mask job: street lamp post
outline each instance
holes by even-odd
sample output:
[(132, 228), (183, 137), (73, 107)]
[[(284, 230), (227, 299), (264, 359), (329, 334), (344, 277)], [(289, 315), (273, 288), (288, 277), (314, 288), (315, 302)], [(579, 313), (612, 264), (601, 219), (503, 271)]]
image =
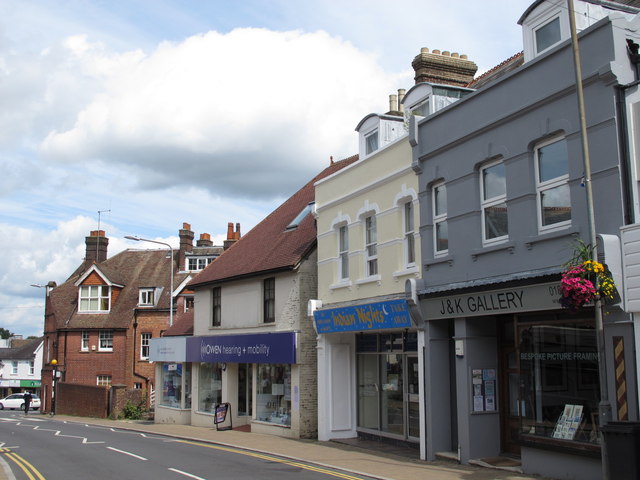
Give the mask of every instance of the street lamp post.
[(50, 415), (55, 415), (56, 411), (57, 395), (56, 397), (57, 375), (57, 361), (54, 357), (50, 362), (53, 367), (52, 376), (52, 399)]
[(125, 236), (124, 238), (131, 240), (147, 242), (159, 244), (169, 247), (170, 253), (170, 307), (169, 305), (170, 320), (169, 318), (170, 327), (173, 326), (173, 279), (174, 275), (173, 258), (173, 249), (170, 244), (163, 242), (155, 240), (148, 239), (135, 236)]

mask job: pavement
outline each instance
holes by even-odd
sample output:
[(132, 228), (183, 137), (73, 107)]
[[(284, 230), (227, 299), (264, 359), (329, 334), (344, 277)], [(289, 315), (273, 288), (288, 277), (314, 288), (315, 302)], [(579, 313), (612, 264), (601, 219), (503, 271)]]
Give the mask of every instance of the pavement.
[[(370, 477), (381, 480), (469, 480), (542, 480), (537, 476), (529, 476), (512, 471), (473, 465), (461, 465), (453, 461), (423, 461), (418, 458), (418, 453), (386, 446), (380, 442), (374, 442), (378, 447), (370, 447), (371, 442), (323, 442), (315, 440), (299, 440), (238, 430), (219, 431), (213, 428), (171, 424), (157, 424), (150, 421), (116, 420), (57, 415), (53, 419), (60, 421), (103, 426), (172, 437), (187, 440), (238, 448), (256, 452), (272, 454), (295, 461), (308, 462), (322, 467), (336, 469), (352, 474)], [(13, 474), (0, 454), (0, 480), (14, 480)]]

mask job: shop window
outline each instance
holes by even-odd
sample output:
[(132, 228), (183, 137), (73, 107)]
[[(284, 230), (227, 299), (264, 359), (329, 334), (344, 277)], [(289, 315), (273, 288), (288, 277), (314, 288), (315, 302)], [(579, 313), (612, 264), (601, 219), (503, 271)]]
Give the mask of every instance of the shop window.
[(162, 379), (161, 377), (162, 392), (160, 400), (160, 405), (169, 407), (180, 408), (181, 402), (183, 364), (177, 363), (164, 363), (162, 366)]
[(520, 390), (519, 415), (521, 419), (521, 435), (586, 443), (598, 443), (598, 422), (599, 382), (598, 357), (595, 326), (593, 321), (551, 323), (521, 326), (519, 330)]
[(447, 212), (447, 200), (446, 187), (444, 183), (440, 183), (432, 187), (433, 197), (433, 214), (434, 236), (434, 245), (435, 255), (445, 255), (448, 251), (448, 235)]
[(200, 363), (199, 374), (198, 397), (198, 410), (204, 412), (213, 413), (216, 405), (222, 402), (222, 370), (219, 363)]
[(487, 244), (505, 240), (508, 238), (508, 225), (506, 195), (506, 185), (505, 166), (503, 162), (495, 162), (486, 166), (481, 169), (481, 195), (483, 243)]
[(260, 421), (287, 426), (291, 426), (291, 365), (259, 364), (258, 369), (256, 419)]
[(538, 205), (538, 226), (540, 231), (545, 231), (567, 226), (571, 224), (571, 212), (570, 191), (568, 181), (568, 156), (566, 140), (562, 138), (549, 141), (537, 146), (535, 151), (536, 167), (536, 185)]

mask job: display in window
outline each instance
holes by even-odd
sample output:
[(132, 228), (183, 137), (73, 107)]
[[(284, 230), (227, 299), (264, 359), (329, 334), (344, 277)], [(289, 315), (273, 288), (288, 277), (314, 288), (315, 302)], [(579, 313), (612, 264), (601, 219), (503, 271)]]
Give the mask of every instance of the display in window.
[(222, 370), (219, 363), (201, 363), (199, 371), (198, 400), (198, 410), (203, 412), (214, 413), (216, 405), (222, 402)]
[(160, 400), (160, 405), (169, 407), (180, 408), (182, 395), (182, 364), (170, 363), (165, 363), (162, 367), (162, 396)]
[(257, 403), (257, 420), (286, 426), (290, 426), (291, 422), (291, 369), (290, 365), (268, 365), (260, 364), (258, 368)]

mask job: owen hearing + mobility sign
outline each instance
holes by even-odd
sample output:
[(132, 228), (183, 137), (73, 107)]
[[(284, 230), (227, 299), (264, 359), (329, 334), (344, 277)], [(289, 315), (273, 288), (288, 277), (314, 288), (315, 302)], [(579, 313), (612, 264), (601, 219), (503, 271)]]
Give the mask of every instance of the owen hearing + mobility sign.
[(408, 306), (406, 300), (398, 299), (361, 305), (314, 311), (314, 319), (318, 333), (325, 333), (355, 331), (365, 331), (381, 329), (407, 328), (412, 326)]
[(296, 364), (296, 336), (295, 332), (276, 332), (272, 333), (239, 335), (223, 335), (186, 338), (187, 343), (186, 362), (206, 362), (211, 363), (215, 362), (238, 363), (265, 363)]

